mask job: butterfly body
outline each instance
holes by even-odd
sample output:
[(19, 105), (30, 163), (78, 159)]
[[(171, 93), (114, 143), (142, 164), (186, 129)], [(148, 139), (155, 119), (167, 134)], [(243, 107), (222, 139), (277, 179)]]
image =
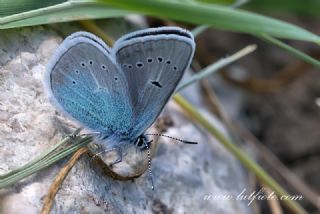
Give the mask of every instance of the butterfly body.
[(139, 31), (125, 35), (117, 41), (111, 50), (102, 40), (92, 34), (85, 32), (77, 32), (66, 38), (55, 53), (47, 67), (46, 80), (46, 89), (51, 99), (59, 110), (91, 130), (99, 133), (99, 138), (106, 148), (123, 147), (133, 145), (141, 149), (148, 147), (148, 139), (144, 132), (156, 119), (174, 91), (184, 72), (190, 64), (194, 51), (194, 40), (190, 33), (180, 28), (172, 27), (162, 27)]

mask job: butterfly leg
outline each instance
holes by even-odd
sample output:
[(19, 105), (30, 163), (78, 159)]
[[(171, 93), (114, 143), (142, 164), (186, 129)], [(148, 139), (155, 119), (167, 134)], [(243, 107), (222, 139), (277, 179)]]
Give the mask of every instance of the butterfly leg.
[(122, 151), (120, 147), (115, 146), (115, 147), (112, 148), (105, 151), (105, 153), (112, 152), (112, 151), (116, 151), (117, 153), (117, 159), (110, 163), (110, 167), (111, 167), (115, 164), (120, 163), (122, 160)]
[(69, 134), (68, 134), (64, 137), (68, 137), (71, 143), (74, 143), (77, 139), (77, 138), (81, 136), (79, 133), (81, 132), (82, 128), (80, 128), (76, 129), (73, 133)]
[(106, 153), (107, 155), (107, 153), (115, 151), (117, 154), (117, 159), (113, 161), (110, 163), (110, 167), (114, 166), (113, 165), (118, 163), (122, 161), (122, 151), (120, 147), (116, 146), (114, 147), (113, 147), (109, 149), (102, 151), (94, 155), (93, 159), (98, 156), (104, 153)]

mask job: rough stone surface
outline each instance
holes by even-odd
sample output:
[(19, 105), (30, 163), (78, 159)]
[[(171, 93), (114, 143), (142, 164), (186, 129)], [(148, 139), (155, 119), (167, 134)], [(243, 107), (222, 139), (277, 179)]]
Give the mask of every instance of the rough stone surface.
[[(244, 188), (248, 189), (247, 175), (237, 160), (202, 129), (189, 121), (174, 103), (170, 102), (165, 113), (173, 122), (167, 129), (166, 134), (184, 139), (198, 141), (199, 145), (183, 145), (171, 140), (160, 138), (156, 154), (152, 162), (152, 168), (154, 179), (155, 191), (151, 190), (147, 173), (133, 181), (115, 181), (95, 170), (89, 158), (84, 157), (76, 164), (67, 177), (57, 195), (53, 206), (52, 213), (218, 213), (251, 213), (251, 209), (245, 201), (216, 199), (203, 200), (208, 195), (219, 197), (227, 195), (237, 196)], [(0, 36), (0, 160), (0, 175), (28, 162), (61, 139), (62, 135), (68, 132), (69, 127), (74, 127), (73, 123), (63, 118), (48, 101), (44, 93), (42, 82), (47, 61), (62, 40), (56, 33), (49, 29), (40, 27), (1, 31)], [(9, 188), (0, 190), (0, 213), (39, 213), (43, 204), (43, 200), (54, 177), (65, 161), (61, 162)], [(193, 96), (191, 100), (196, 102), (197, 107), (209, 119), (224, 131), (222, 126), (209, 114), (202, 110), (200, 99), (194, 98), (200, 96), (194, 86), (190, 91), (186, 93), (188, 97)]]

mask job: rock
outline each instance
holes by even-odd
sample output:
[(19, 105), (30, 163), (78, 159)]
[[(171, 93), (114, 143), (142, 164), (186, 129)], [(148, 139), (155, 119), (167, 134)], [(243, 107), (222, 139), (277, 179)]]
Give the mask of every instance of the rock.
[[(163, 114), (172, 121), (165, 134), (183, 139), (197, 141), (199, 145), (187, 145), (165, 138), (160, 138), (155, 156), (152, 161), (152, 170), (154, 179), (155, 191), (151, 191), (148, 173), (132, 181), (119, 181), (111, 179), (95, 169), (94, 165), (90, 158), (85, 156), (79, 160), (68, 175), (57, 195), (51, 213), (203, 213), (251, 213), (253, 209), (244, 201), (234, 199), (244, 189), (248, 189), (248, 176), (238, 161), (222, 146), (204, 130), (191, 122), (171, 100)], [(62, 117), (49, 102), (45, 94), (42, 82), (47, 61), (62, 40), (56, 33), (46, 27), (25, 28), (1, 31), (0, 36), (0, 121), (0, 175), (8, 172), (28, 162), (59, 141), (63, 135), (67, 134), (76, 127), (74, 123)], [(43, 204), (43, 200), (53, 179), (65, 161), (64, 160), (8, 188), (0, 190), (0, 213), (39, 213)], [(195, 99), (199, 110), (205, 114), (208, 119), (226, 133), (223, 127), (219, 122), (203, 109), (200, 99)], [(193, 85), (192, 96), (200, 97), (200, 94)], [(220, 198), (227, 195), (234, 196), (233, 200), (224, 200)]]

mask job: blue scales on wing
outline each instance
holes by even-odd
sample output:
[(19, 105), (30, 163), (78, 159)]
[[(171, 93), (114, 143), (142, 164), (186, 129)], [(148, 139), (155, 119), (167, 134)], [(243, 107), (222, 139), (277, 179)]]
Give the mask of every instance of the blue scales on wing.
[(101, 40), (89, 33), (81, 32), (72, 35), (66, 39), (56, 52), (48, 67), (47, 83), (48, 87), (54, 101), (60, 109), (92, 130), (100, 132), (103, 134), (108, 135), (127, 132), (132, 125), (132, 110), (130, 101), (128, 98), (128, 86), (127, 81), (123, 73), (114, 61), (110, 56), (109, 49)]

